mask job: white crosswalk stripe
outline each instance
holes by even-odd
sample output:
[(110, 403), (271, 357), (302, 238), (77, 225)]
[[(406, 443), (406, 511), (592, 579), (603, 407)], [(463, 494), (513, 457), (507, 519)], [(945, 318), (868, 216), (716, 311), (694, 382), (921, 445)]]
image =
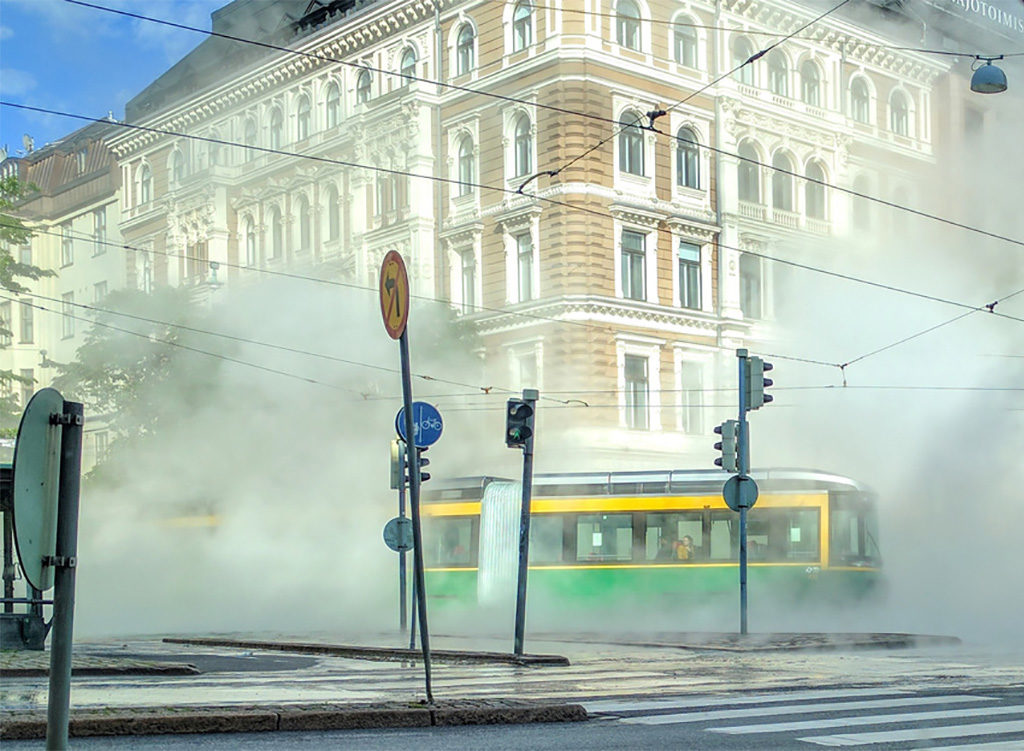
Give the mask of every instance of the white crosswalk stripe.
[[(602, 699), (582, 702), (589, 713), (616, 718), (618, 722), (637, 725), (661, 725), (691, 723), (709, 723), (703, 731), (738, 736), (788, 734), (791, 740), (824, 747), (862, 747), (906, 743), (920, 749), (922, 741), (935, 751), (1024, 751), (1024, 702), (1008, 703), (998, 697), (958, 694), (913, 696), (910, 691), (867, 689), (810, 690), (734, 696), (724, 695), (701, 697), (667, 697), (656, 699)], [(842, 729), (836, 734), (812, 734), (817, 730)], [(1018, 736), (1016, 740), (992, 739), (996, 735)], [(770, 744), (762, 738), (758, 747), (770, 748)], [(947, 745), (950, 739), (959, 739), (961, 745)], [(721, 720), (734, 721), (727, 725), (718, 724)], [(762, 722), (743, 722), (757, 719)]]

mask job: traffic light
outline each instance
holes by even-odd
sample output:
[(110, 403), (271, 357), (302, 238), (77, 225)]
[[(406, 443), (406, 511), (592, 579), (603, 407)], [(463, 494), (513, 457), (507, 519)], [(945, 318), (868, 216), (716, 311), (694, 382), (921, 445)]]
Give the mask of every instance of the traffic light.
[(773, 396), (765, 393), (765, 388), (773, 385), (772, 379), (764, 377), (764, 373), (773, 369), (773, 365), (757, 357), (749, 357), (747, 363), (747, 410), (759, 409), (763, 404), (773, 402)]
[(714, 432), (722, 437), (721, 441), (715, 443), (714, 448), (722, 453), (721, 457), (715, 459), (714, 463), (726, 471), (734, 472), (738, 471), (738, 456), (737, 452), (738, 422), (734, 420), (728, 420), (714, 428)]
[(522, 399), (512, 397), (507, 403), (505, 436), (507, 447), (525, 447), (528, 440), (533, 436), (534, 416), (534, 409)]
[(421, 483), (428, 481), (431, 477), (430, 473), (424, 472), (421, 469), (431, 462), (424, 455), (427, 449), (425, 446), (421, 448), (418, 448), (417, 455), (420, 478)]

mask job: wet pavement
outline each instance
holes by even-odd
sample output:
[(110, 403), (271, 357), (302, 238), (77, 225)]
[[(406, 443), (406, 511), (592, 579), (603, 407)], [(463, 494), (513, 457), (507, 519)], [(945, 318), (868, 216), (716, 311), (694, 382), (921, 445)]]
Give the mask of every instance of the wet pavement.
[[(594, 642), (582, 634), (568, 641), (553, 635), (529, 641), (530, 652), (567, 656), (569, 665), (439, 662), (433, 664), (433, 693), (436, 701), (502, 701), (567, 702), (586, 698), (832, 687), (881, 687), (920, 690), (1024, 686), (1024, 654), (936, 639), (916, 640), (927, 648), (878, 649), (884, 638), (852, 639), (871, 649), (852, 649), (850, 635), (830, 640), (808, 635), (780, 635), (739, 644), (731, 634), (702, 642), (693, 635), (617, 635), (624, 643)], [(278, 642), (279, 650), (168, 643), (158, 638), (82, 642), (75, 646), (77, 664), (132, 666), (187, 665), (198, 671), (185, 676), (162, 673), (81, 675), (73, 677), (71, 703), (75, 711), (172, 708), (176, 711), (214, 707), (249, 711), (294, 705), (420, 702), (425, 698), (422, 664), (414, 660), (363, 660), (329, 654), (289, 654), (280, 650), (283, 642), (336, 644), (339, 639), (237, 634), (218, 637)], [(47, 678), (39, 675), (12, 676), (9, 672), (0, 684), (0, 722), (46, 710)], [(508, 652), (507, 640), (434, 637), (437, 649)], [(376, 646), (402, 644), (397, 634), (370, 639)], [(46, 659), (41, 652), (27, 660)], [(8, 668), (15, 659), (6, 655)]]

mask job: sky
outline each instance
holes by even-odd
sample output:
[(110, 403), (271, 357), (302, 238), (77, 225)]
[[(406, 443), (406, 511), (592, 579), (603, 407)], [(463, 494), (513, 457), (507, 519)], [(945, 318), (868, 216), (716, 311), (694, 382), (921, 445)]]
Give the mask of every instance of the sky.
[[(0, 96), (2, 100), (102, 118), (111, 110), (117, 119), (123, 118), (125, 103), (204, 39), (202, 35), (71, 4), (61, 0), (0, 0)], [(12, 155), (23, 148), (23, 134), (31, 134), (37, 148), (64, 136), (85, 124), (79, 121), (0, 107), (0, 146), (6, 146)], [(227, 0), (97, 0), (97, 4), (167, 19), (209, 30), (211, 12), (226, 4)]]

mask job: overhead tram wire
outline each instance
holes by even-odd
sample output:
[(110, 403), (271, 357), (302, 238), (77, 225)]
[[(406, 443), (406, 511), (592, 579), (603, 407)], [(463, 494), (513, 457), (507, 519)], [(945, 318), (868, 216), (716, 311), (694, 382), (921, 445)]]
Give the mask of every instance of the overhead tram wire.
[[(646, 114), (650, 119), (650, 126), (646, 129), (655, 130), (654, 123), (657, 118), (677, 108), (732, 75), (745, 66), (754, 62), (776, 47), (825, 17), (847, 4), (851, 0), (840, 0), (839, 3), (807, 23), (791, 34), (784, 37), (752, 55), (746, 60), (697, 89), (664, 110), (657, 110)], [(630, 125), (621, 125), (608, 136), (553, 171), (546, 173), (551, 177), (556, 177), (566, 169), (613, 139), (630, 127), (637, 127), (644, 129), (642, 125), (638, 126), (639, 119)]]
[[(83, 0), (63, 0), (68, 3), (139, 20), (273, 50), (378, 73), (407, 80), (425, 83), (512, 103), (526, 104), (535, 109), (541, 109), (593, 120), (610, 124), (616, 128), (622, 125), (613, 118), (572, 110), (554, 105), (536, 102), (461, 85), (402, 73), (319, 54), (307, 52), (269, 43), (214, 31), (87, 2)], [(1015, 239), (934, 214), (899, 204), (821, 180), (810, 178), (774, 165), (742, 157), (738, 154), (704, 144), (693, 144), (711, 152), (742, 159), (762, 168), (782, 173), (852, 196), (898, 210), (902, 210), (924, 218), (1020, 246), (1024, 248), (1024, 240)], [(532, 194), (522, 193), (523, 184), (517, 191), (491, 187), (489, 189), (516, 193), (540, 200), (548, 200)], [(529, 177), (528, 182), (542, 175), (550, 175), (557, 170), (546, 170)], [(826, 13), (803, 27), (804, 28), (823, 18)], [(735, 71), (731, 71), (715, 80), (720, 81)], [(651, 131), (664, 135), (662, 131), (652, 127)], [(1008, 57), (1024, 54), (1020, 52), (1003, 56)], [(238, 144), (234, 144), (242, 148), (258, 148)], [(964, 56), (978, 56), (973, 53), (964, 53)], [(672, 106), (679, 107), (686, 99)], [(764, 53), (755, 53), (754, 59)], [(583, 212), (587, 209), (575, 207)], [(712, 84), (707, 84), (702, 91)], [(792, 35), (786, 38), (796, 38)]]

